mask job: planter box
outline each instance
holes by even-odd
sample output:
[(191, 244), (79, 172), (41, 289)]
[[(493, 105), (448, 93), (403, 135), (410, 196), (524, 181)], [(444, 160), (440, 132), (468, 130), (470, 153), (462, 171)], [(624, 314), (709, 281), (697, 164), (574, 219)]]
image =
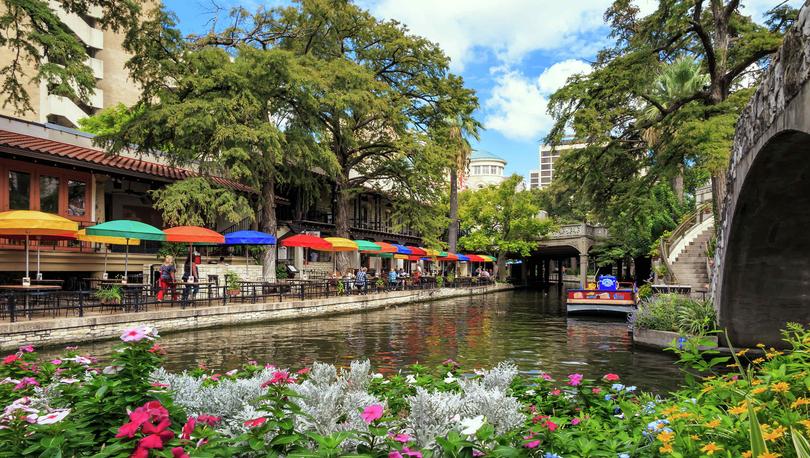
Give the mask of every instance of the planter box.
[[(633, 329), (633, 338), (634, 344), (644, 347), (656, 349), (663, 349), (669, 347), (673, 341), (681, 337), (687, 338), (691, 336), (679, 334), (675, 332), (644, 329)], [(704, 336), (703, 338), (712, 342), (712, 346), (700, 346), (701, 350), (717, 349), (717, 336)]]

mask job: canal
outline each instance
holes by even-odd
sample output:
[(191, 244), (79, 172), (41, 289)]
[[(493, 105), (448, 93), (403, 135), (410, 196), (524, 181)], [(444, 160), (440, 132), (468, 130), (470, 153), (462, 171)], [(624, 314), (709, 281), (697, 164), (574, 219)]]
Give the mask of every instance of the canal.
[[(661, 394), (676, 387), (682, 377), (671, 355), (633, 348), (627, 325), (622, 319), (578, 318), (565, 317), (564, 302), (554, 287), (548, 291), (524, 290), (444, 300), (352, 314), (171, 333), (163, 336), (161, 343), (168, 351), (167, 369), (180, 371), (204, 363), (210, 368), (228, 370), (252, 359), (282, 367), (297, 369), (319, 360), (345, 366), (351, 359), (368, 358), (379, 372), (391, 373), (414, 363), (436, 365), (449, 358), (459, 361), (467, 369), (492, 366), (503, 360), (512, 360), (526, 373), (547, 372), (559, 378), (576, 371), (594, 379), (610, 371), (620, 374), (624, 383)], [(100, 355), (109, 354), (114, 341), (83, 345), (82, 349)]]

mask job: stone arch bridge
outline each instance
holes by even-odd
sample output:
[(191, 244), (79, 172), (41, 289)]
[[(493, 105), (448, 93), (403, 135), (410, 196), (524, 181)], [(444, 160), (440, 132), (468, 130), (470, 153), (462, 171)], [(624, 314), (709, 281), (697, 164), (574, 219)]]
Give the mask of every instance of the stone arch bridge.
[(726, 184), (727, 194), (723, 203), (712, 284), (713, 298), (721, 327), (726, 328), (732, 343), (739, 346), (752, 346), (761, 341), (769, 345), (780, 345), (780, 331), (787, 322), (810, 323), (810, 82), (810, 8), (806, 2), (793, 28), (787, 34), (764, 79), (738, 121)]
[(587, 283), (587, 272), (589, 256), (589, 252), (595, 243), (608, 237), (608, 232), (606, 228), (585, 223), (570, 224), (562, 225), (557, 230), (543, 239), (535, 253), (524, 261), (526, 265), (523, 271), (525, 275), (537, 278), (542, 275), (544, 283), (549, 283), (552, 268), (550, 264), (551, 260), (557, 260), (557, 266), (555, 270), (560, 276), (559, 281), (562, 281), (561, 260), (565, 258), (579, 258), (580, 281), (583, 285)]

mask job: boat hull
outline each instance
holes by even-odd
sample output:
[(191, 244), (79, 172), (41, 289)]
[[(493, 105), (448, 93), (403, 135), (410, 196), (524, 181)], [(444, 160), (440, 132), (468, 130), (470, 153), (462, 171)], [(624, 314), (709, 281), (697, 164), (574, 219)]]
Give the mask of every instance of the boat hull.
[(609, 314), (626, 315), (631, 313), (636, 310), (637, 300), (636, 295), (634, 290), (615, 290), (611, 291), (603, 290), (569, 290), (567, 296), (566, 305), (568, 314)]

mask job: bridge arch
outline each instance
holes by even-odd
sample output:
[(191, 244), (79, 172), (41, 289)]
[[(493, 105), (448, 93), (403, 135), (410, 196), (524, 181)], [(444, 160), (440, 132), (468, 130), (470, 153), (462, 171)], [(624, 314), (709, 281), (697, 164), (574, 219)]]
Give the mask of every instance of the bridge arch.
[(727, 192), (722, 208), (713, 276), (713, 297), (721, 327), (727, 329), (732, 343), (739, 346), (752, 346), (760, 342), (776, 346), (782, 344), (779, 332), (788, 321), (810, 323), (810, 83), (810, 8), (804, 6), (795, 25), (786, 35), (783, 43), (765, 77), (738, 121), (726, 183)]

